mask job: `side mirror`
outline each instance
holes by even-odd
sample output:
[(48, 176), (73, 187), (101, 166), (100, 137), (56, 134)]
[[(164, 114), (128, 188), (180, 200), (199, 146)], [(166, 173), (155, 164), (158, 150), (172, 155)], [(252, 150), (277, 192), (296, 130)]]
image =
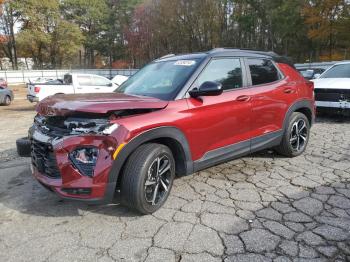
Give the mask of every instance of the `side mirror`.
[(317, 73), (319, 74), (315, 74), (313, 78), (316, 79), (318, 79), (319, 78), (321, 74)]
[(113, 85), (113, 83), (111, 82), (106, 86), (112, 87)]
[(190, 91), (189, 92), (189, 93), (191, 97), (196, 98), (200, 96), (217, 96), (222, 94), (223, 92), (222, 86), (220, 83), (209, 81), (202, 83), (201, 85), (198, 89), (196, 88)]

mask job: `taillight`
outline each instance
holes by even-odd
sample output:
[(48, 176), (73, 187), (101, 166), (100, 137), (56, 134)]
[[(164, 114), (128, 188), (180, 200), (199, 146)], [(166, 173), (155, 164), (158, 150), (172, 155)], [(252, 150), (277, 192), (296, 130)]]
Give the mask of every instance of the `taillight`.
[(314, 82), (310, 81), (306, 81), (306, 85), (312, 90), (314, 90)]
[(36, 86), (34, 88), (34, 92), (37, 93), (41, 92), (40, 91), (40, 87)]

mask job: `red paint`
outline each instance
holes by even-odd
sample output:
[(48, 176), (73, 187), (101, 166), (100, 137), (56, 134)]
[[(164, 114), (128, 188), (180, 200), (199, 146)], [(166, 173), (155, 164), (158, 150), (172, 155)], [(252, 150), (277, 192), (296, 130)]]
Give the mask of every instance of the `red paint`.
[(43, 100), (37, 107), (37, 113), (45, 115), (49, 109), (50, 114), (63, 115), (74, 111), (78, 112), (93, 113), (104, 114), (113, 111), (128, 109), (159, 109), (167, 106), (168, 102), (153, 98), (141, 96), (132, 96), (116, 93), (103, 93), (99, 94), (85, 94), (63, 95), (56, 95)]

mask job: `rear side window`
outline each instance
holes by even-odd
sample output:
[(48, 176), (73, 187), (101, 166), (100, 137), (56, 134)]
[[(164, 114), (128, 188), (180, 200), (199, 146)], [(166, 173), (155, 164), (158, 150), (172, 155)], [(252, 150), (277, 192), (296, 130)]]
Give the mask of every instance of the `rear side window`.
[(68, 85), (72, 84), (72, 75), (64, 75), (64, 84)]
[(199, 87), (203, 82), (209, 81), (218, 82), (222, 84), (223, 90), (229, 90), (243, 87), (242, 86), (242, 73), (241, 64), (239, 59), (231, 58), (223, 58), (221, 59), (213, 59), (206, 67), (198, 78), (196, 82), (196, 86)]
[(252, 85), (259, 85), (274, 82), (281, 79), (281, 78), (280, 74), (275, 66), (270, 59), (247, 59), (249, 67), (252, 80)]

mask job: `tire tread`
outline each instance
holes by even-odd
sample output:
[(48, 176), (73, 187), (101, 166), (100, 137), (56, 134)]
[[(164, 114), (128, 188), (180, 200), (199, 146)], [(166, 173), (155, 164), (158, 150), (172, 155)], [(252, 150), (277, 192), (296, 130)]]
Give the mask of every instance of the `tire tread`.
[(145, 214), (148, 213), (142, 206), (137, 196), (140, 188), (140, 179), (139, 177), (145, 167), (146, 164), (144, 160), (154, 151), (159, 149), (160, 147), (164, 147), (168, 149), (167, 147), (161, 144), (153, 143), (148, 143), (142, 145), (134, 151), (128, 159), (124, 168), (122, 176), (121, 188), (122, 198), (123, 204), (130, 208), (138, 211)]

